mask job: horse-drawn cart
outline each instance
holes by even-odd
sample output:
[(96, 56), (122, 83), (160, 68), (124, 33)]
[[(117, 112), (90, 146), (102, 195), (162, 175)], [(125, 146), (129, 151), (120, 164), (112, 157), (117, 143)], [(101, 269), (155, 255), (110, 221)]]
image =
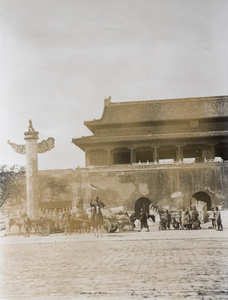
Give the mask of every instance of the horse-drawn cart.
[(40, 219), (37, 221), (32, 222), (32, 226), (35, 230), (35, 233), (39, 234), (43, 236), (47, 236), (50, 235), (51, 231), (49, 222), (45, 219)]
[[(50, 226), (50, 225), (47, 219), (42, 218), (38, 220), (30, 220), (29, 222), (30, 232), (32, 231), (33, 233), (33, 230), (35, 234), (40, 234), (38, 235), (46, 236), (50, 234), (51, 233)], [(11, 227), (15, 225), (18, 227), (18, 234), (21, 235), (22, 233), (22, 228), (23, 230), (23, 234), (25, 230), (24, 227), (24, 221), (23, 217), (13, 217), (9, 219), (9, 233), (11, 228)]]
[(116, 213), (114, 212), (109, 212), (108, 214), (104, 215), (104, 226), (107, 232), (113, 233), (114, 232), (115, 232), (118, 228), (121, 233), (123, 231), (125, 227), (127, 227), (131, 230), (133, 230), (133, 224), (128, 214), (121, 211), (121, 212)]
[(112, 217), (108, 218), (110, 217), (105, 216), (103, 220), (103, 226), (104, 230), (108, 233), (113, 233), (118, 229), (118, 225), (117, 221), (115, 217), (114, 218)]

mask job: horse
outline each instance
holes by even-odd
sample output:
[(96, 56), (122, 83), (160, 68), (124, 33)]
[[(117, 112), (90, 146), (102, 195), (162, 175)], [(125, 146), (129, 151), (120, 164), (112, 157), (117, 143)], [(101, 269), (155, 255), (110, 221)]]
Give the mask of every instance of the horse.
[(17, 225), (18, 227), (19, 232), (19, 236), (20, 236), (22, 232), (21, 231), (24, 221), (24, 218), (22, 217), (12, 217), (14, 218), (10, 218), (9, 221), (9, 230), (10, 232), (10, 228), (14, 225)]
[(95, 236), (97, 237), (102, 236), (101, 229), (103, 225), (103, 217), (102, 213), (98, 210), (97, 211), (93, 211), (91, 217), (91, 222), (93, 227), (94, 233)]
[(150, 219), (154, 222), (153, 223), (155, 222), (155, 218), (154, 214), (148, 214), (148, 219)]
[(72, 231), (75, 232), (80, 232), (78, 233), (85, 232), (89, 232), (90, 230), (90, 223), (89, 218), (86, 212), (82, 212), (77, 216), (74, 214), (71, 221), (72, 223)]

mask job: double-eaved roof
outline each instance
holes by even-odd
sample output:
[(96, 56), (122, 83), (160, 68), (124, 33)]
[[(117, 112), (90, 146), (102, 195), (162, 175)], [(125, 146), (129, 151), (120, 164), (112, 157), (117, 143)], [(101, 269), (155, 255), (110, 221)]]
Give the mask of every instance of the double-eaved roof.
[(101, 119), (83, 122), (92, 131), (96, 128), (102, 126), (106, 126), (131, 123), (141, 123), (157, 121), (185, 120), (210, 118), (227, 117), (228, 115), (228, 96), (218, 96), (214, 97), (184, 98), (179, 99), (157, 100), (127, 102), (112, 103), (110, 100), (105, 102), (104, 110)]

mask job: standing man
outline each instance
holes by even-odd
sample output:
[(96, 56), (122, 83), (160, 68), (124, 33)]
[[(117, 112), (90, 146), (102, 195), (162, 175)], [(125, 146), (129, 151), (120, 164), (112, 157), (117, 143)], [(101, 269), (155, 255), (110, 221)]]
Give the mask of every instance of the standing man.
[(72, 221), (70, 212), (67, 212), (65, 215), (64, 220), (65, 230), (64, 232), (66, 236), (68, 234), (71, 235), (71, 221)]
[(221, 214), (218, 207), (216, 207), (215, 214), (216, 226), (216, 230), (219, 231), (223, 231), (223, 227), (221, 218)]
[(27, 215), (26, 213), (24, 216), (24, 224), (25, 232), (24, 237), (30, 237), (30, 231), (32, 223), (30, 219)]
[(149, 231), (149, 226), (148, 226), (146, 213), (143, 209), (142, 207), (140, 213), (140, 217), (139, 219), (141, 223), (140, 226), (140, 231), (139, 229), (140, 233), (143, 228), (147, 228), (147, 231)]
[(183, 209), (181, 213), (180, 221), (181, 229), (182, 229), (186, 228), (184, 227), (185, 221), (185, 209), (183, 206)]
[(209, 216), (209, 220), (210, 218), (212, 222), (212, 228), (216, 228), (215, 216), (215, 212), (213, 207), (212, 206), (211, 211)]
[(171, 217), (171, 215), (169, 211), (167, 210), (166, 209), (164, 217), (166, 225), (165, 223), (165, 225), (166, 229), (170, 229)]
[(193, 206), (192, 214), (191, 219), (192, 217), (192, 229), (199, 229), (200, 227), (200, 222), (198, 218), (199, 216), (199, 214), (196, 208), (196, 206)]

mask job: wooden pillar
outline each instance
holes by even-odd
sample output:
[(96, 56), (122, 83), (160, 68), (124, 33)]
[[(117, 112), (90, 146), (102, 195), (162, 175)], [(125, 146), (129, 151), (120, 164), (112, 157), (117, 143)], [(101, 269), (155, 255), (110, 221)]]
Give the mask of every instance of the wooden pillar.
[(130, 162), (131, 164), (135, 162), (135, 156), (134, 153), (135, 155), (134, 150), (133, 146), (130, 150)]
[(85, 165), (86, 167), (90, 166), (90, 163), (89, 152), (86, 148), (85, 151)]
[(154, 147), (153, 155), (153, 159), (154, 163), (158, 163), (158, 153), (157, 146)]
[(179, 146), (177, 146), (177, 162), (180, 162), (182, 159), (181, 155), (182, 157), (181, 152), (181, 147)]
[(111, 149), (106, 150), (108, 151), (108, 164), (110, 167), (113, 163), (112, 153)]

